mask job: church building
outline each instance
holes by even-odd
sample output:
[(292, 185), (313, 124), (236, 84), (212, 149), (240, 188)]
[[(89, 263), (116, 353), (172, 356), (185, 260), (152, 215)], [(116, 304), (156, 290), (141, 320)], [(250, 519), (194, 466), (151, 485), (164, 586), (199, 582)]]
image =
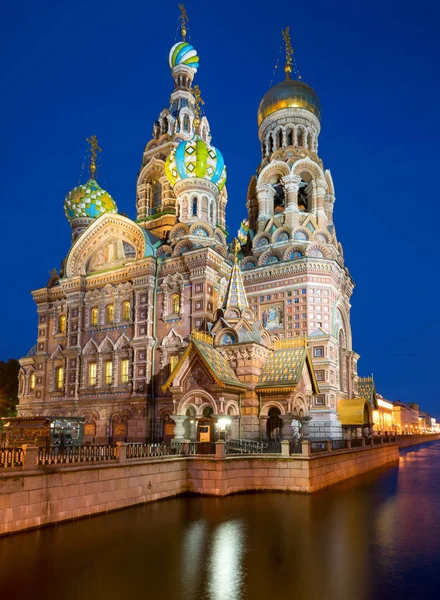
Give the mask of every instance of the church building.
[(98, 183), (97, 156), (100, 149), (95, 135), (90, 140), (90, 179), (68, 193), (63, 206), (72, 230), (71, 246), (60, 273), (54, 272), (45, 286), (32, 292), (37, 307), (38, 335), (36, 344), (20, 362), (19, 389), (19, 416), (68, 416), (85, 418), (84, 441), (90, 443), (217, 439), (220, 430), (233, 439), (290, 439), (304, 422), (314, 438), (341, 438), (344, 419), (341, 410), (351, 398), (359, 403), (357, 367), (358, 356), (351, 346), (350, 301), (354, 287), (334, 225), (335, 186), (319, 155), (321, 108), (317, 93), (296, 74), (288, 27), (283, 33), (286, 46), (285, 79), (267, 90), (258, 107), (257, 120), (262, 159), (248, 186), (246, 202), (248, 218), (243, 222), (237, 239), (228, 244), (226, 231), (227, 175), (223, 154), (210, 142), (215, 136), (204, 110), (200, 91), (194, 81), (199, 65), (198, 53), (187, 40), (187, 17), (182, 13), (181, 39), (169, 51), (169, 65), (174, 85), (168, 106), (161, 111), (143, 151), (137, 183), (135, 221), (119, 213), (115, 200)]

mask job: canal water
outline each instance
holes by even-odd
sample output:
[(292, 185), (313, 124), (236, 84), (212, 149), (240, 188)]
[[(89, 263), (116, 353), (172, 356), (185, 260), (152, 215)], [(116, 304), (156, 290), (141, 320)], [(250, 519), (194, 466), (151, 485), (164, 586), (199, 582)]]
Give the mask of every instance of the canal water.
[(355, 600), (413, 598), (440, 599), (440, 441), (403, 450), (399, 466), (384, 469), (331, 488), (314, 496), (277, 493), (245, 494), (222, 498), (182, 497), (0, 539), (0, 599), (17, 600), (33, 598), (49, 600), (136, 600), (263, 600), (279, 598), (310, 600)]

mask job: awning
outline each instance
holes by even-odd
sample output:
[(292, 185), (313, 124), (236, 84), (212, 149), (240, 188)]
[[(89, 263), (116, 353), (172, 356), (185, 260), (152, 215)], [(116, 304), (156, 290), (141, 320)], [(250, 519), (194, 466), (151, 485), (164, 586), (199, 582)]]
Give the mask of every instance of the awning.
[(340, 399), (338, 405), (338, 412), (340, 421), (343, 426), (360, 426), (372, 424), (372, 419), (370, 406), (367, 399), (363, 398), (354, 398), (350, 399)]

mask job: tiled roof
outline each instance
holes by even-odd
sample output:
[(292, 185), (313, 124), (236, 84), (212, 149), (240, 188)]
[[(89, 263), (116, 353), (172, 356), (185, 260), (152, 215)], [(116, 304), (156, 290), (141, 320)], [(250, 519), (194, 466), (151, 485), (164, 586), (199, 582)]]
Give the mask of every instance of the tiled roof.
[(223, 309), (230, 307), (238, 308), (240, 311), (245, 308), (249, 308), (247, 297), (243, 283), (241, 272), (237, 262), (233, 266), (223, 304)]
[(239, 379), (226, 360), (220, 352), (215, 349), (213, 345), (192, 339), (192, 343), (199, 351), (202, 357), (218, 380), (226, 384), (230, 383), (241, 386), (246, 387)]
[(307, 353), (307, 348), (304, 346), (289, 348), (275, 350), (265, 363), (257, 387), (293, 387), (297, 385), (299, 381), (304, 363)]
[(318, 327), (318, 328), (314, 330), (310, 333), (308, 337), (311, 338), (315, 338), (324, 337), (328, 335), (322, 328)]
[(368, 377), (359, 377), (358, 382), (358, 394), (359, 396), (368, 400), (370, 405), (374, 408), (377, 408), (377, 402), (375, 386), (373, 375)]

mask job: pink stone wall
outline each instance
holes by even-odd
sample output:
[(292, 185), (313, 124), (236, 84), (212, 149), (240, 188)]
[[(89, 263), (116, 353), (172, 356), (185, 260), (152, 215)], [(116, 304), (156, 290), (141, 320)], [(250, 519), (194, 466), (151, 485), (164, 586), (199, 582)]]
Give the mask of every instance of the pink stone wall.
[(403, 448), (419, 444), (436, 440), (440, 440), (440, 434), (427, 434), (425, 435), (397, 436), (397, 440), (399, 448)]
[(103, 465), (50, 467), (50, 472), (43, 466), (27, 472), (17, 468), (0, 475), (0, 535), (70, 519), (83, 517), (178, 495), (187, 491), (200, 494), (224, 496), (235, 492), (259, 490), (282, 490), (296, 492), (314, 492), (346, 479), (397, 461), (399, 456), (397, 443), (328, 453), (308, 457), (228, 457), (224, 459), (212, 457), (168, 457), (111, 465)]

